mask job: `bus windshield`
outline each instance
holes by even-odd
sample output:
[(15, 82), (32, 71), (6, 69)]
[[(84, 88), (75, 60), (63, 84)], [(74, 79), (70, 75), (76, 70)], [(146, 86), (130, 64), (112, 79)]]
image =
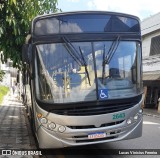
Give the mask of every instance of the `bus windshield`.
[[(62, 103), (82, 102), (87, 101), (104, 100), (134, 97), (139, 93), (138, 88), (140, 82), (140, 73), (137, 73), (137, 65), (140, 64), (140, 57), (141, 51), (139, 42), (133, 41), (123, 41), (119, 40), (113, 41), (106, 41), (84, 42), (71, 42), (67, 40), (60, 43), (40, 44), (36, 45), (35, 72), (36, 70), (36, 92), (37, 98), (45, 102)], [(115, 43), (113, 46), (113, 42)], [(112, 51), (109, 49), (113, 49)]]

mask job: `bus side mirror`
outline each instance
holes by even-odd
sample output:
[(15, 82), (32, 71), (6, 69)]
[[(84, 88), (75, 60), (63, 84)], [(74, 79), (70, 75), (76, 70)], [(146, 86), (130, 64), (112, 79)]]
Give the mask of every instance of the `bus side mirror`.
[(22, 48), (22, 61), (28, 63), (29, 65), (30, 61), (30, 55), (29, 57), (30, 53), (31, 48), (30, 50), (31, 46), (30, 44), (24, 44)]

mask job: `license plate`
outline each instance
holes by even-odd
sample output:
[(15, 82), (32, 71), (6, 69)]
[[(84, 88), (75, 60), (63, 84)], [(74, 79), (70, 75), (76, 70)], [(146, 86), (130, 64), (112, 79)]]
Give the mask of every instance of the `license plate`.
[(98, 132), (96, 133), (92, 133), (88, 134), (88, 139), (92, 139), (105, 138), (106, 137), (106, 133), (102, 132)]

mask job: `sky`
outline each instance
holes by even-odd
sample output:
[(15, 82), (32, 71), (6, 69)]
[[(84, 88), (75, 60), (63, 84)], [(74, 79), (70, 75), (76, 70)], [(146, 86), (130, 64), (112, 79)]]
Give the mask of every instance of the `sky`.
[(155, 14), (160, 12), (160, 0), (58, 0), (58, 8), (62, 10), (63, 11), (67, 11), (92, 10), (100, 10), (107, 11), (120, 12), (130, 14), (137, 16), (142, 20), (146, 19), (146, 18), (151, 16)]

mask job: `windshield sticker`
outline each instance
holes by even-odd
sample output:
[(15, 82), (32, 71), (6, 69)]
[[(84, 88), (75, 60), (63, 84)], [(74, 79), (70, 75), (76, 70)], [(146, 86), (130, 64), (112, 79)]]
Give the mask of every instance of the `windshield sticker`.
[(106, 89), (99, 89), (98, 91), (98, 95), (100, 100), (107, 99), (108, 97), (108, 90)]

